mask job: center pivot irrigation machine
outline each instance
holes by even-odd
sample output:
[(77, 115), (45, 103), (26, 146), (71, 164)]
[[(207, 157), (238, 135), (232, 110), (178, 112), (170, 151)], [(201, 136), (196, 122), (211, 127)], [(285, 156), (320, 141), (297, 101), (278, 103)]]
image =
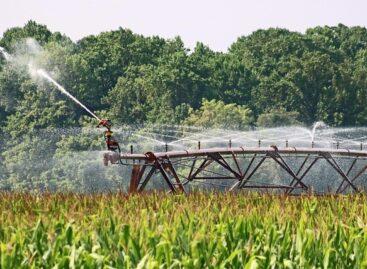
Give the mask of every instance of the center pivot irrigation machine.
[(139, 193), (145, 190), (149, 182), (153, 180), (160, 180), (168, 191), (172, 193), (182, 192), (186, 193), (190, 189), (190, 185), (197, 186), (201, 184), (208, 185), (227, 191), (249, 190), (268, 191), (293, 195), (305, 193), (332, 193), (336, 194), (358, 192), (364, 191), (366, 186), (364, 177), (367, 169), (367, 150), (363, 150), (363, 145), (357, 150), (334, 148), (314, 148), (313, 141), (309, 147), (289, 147), (287, 141), (285, 147), (278, 147), (274, 145), (262, 148), (260, 139), (257, 147), (233, 147), (230, 140), (227, 147), (201, 148), (199, 141), (196, 150), (191, 149), (180, 151), (169, 151), (166, 145), (166, 151), (162, 152), (130, 153), (122, 153), (118, 142), (113, 136), (111, 121), (106, 119), (101, 120), (95, 116), (99, 123), (97, 127), (105, 127), (104, 136), (108, 152), (104, 153), (103, 158), (104, 165), (115, 164), (131, 166), (129, 193)]
[[(364, 184), (360, 179), (367, 169), (367, 151), (359, 150), (312, 148), (299, 148), (291, 147), (279, 148), (275, 146), (267, 147), (239, 147), (233, 148), (229, 146), (225, 148), (214, 148), (179, 151), (155, 152), (148, 152), (144, 154), (122, 154), (118, 152), (109, 152), (104, 154), (104, 165), (120, 163), (132, 166), (129, 192), (142, 192), (154, 175), (158, 174), (171, 192), (186, 192), (185, 188), (188, 184), (197, 183), (211, 184), (229, 191), (235, 191), (243, 189), (271, 190), (288, 194), (298, 194), (312, 192), (345, 193), (362, 191)], [(280, 179), (260, 177), (269, 177), (269, 169), (271, 174), (277, 174), (273, 177), (281, 177)], [(257, 174), (257, 180), (253, 179)]]
[[(181, 151), (168, 151), (168, 145), (165, 152), (132, 153), (122, 153), (118, 142), (113, 136), (111, 120), (101, 119), (91, 113), (99, 122), (97, 127), (105, 127), (104, 136), (108, 152), (104, 153), (103, 158), (104, 165), (115, 164), (125, 165), (131, 167), (129, 193), (139, 193), (145, 190), (151, 180), (163, 182), (163, 187), (172, 193), (185, 192), (202, 184), (225, 191), (254, 190), (288, 194), (293, 195), (305, 193), (332, 193), (336, 194), (358, 192), (364, 191), (366, 186), (367, 152), (361, 143), (358, 150), (335, 148), (314, 148), (314, 142), (310, 143), (310, 147), (289, 147), (288, 142), (282, 148), (275, 145), (263, 147), (260, 140), (257, 147), (232, 147), (231, 140), (226, 147), (201, 148), (200, 141), (196, 149), (189, 149)], [(149, 189), (155, 189), (155, 184)]]
[(98, 126), (106, 128), (104, 136), (108, 152), (104, 153), (103, 158), (104, 165), (115, 164), (125, 165), (131, 167), (129, 193), (139, 193), (145, 190), (149, 182), (160, 180), (170, 193), (185, 192), (200, 184), (209, 185), (225, 191), (236, 191), (248, 189), (289, 194), (316, 193), (333, 193), (338, 194), (365, 191), (365, 176), (367, 168), (367, 150), (364, 150), (362, 143), (358, 150), (335, 148), (314, 148), (313, 141), (309, 147), (289, 147), (287, 141), (284, 148), (275, 146), (263, 147), (260, 140), (257, 147), (233, 147), (230, 140), (227, 147), (202, 148), (199, 141), (197, 148), (180, 151), (168, 151), (168, 146), (164, 152), (132, 153), (122, 153), (118, 142), (113, 136), (111, 120), (99, 119), (93, 112), (89, 113), (99, 121)]
[(233, 147), (230, 140), (227, 147), (205, 148), (200, 148), (200, 141), (196, 150), (191, 149), (180, 151), (168, 151), (168, 146), (164, 152), (130, 153), (121, 153), (118, 142), (112, 137), (111, 124), (110, 120), (101, 120), (98, 126), (106, 126), (105, 138), (108, 151), (103, 156), (105, 165), (116, 164), (131, 166), (129, 193), (139, 193), (145, 190), (147, 185), (153, 178), (161, 181), (171, 193), (182, 192), (186, 193), (190, 186), (202, 184), (211, 185), (226, 191), (237, 191), (247, 189), (251, 189), (289, 194), (316, 193), (331, 193), (338, 194), (364, 191), (365, 182), (363, 178), (367, 169), (367, 152), (361, 143), (359, 150), (354, 150), (335, 148), (313, 148), (313, 141), (309, 147), (288, 147), (288, 141), (282, 149), (274, 145), (262, 148), (260, 140), (257, 147)]

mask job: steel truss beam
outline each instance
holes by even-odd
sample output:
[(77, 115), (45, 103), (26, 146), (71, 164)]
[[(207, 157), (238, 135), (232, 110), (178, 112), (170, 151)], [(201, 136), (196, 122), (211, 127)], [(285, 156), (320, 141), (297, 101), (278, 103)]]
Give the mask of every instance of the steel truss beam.
[[(313, 190), (314, 186), (305, 184), (304, 179), (320, 160), (325, 160), (333, 170), (337, 172), (341, 178), (341, 182), (337, 187), (335, 193), (344, 193), (348, 189), (359, 193), (358, 187), (355, 183), (367, 170), (367, 151), (356, 151), (340, 149), (336, 150), (300, 148), (287, 148), (279, 149), (274, 146), (267, 148), (224, 148), (195, 150), (191, 151), (138, 154), (127, 154), (117, 155), (113, 153), (106, 153), (104, 157), (106, 162), (116, 163), (120, 160), (124, 160), (127, 164), (131, 163), (132, 168), (129, 191), (131, 193), (139, 193), (145, 190), (148, 182), (152, 180), (154, 174), (158, 174), (168, 188), (170, 192), (175, 193), (181, 192), (186, 193), (185, 186), (196, 181), (203, 185), (207, 180), (207, 184), (226, 186), (226, 190), (233, 191), (244, 189), (275, 189), (287, 194), (291, 194), (297, 189), (297, 194)], [(273, 184), (262, 182), (254, 182), (253, 177), (264, 165), (266, 160), (272, 161), (289, 177), (288, 183), (280, 184)], [(352, 160), (345, 172), (337, 160)], [(301, 157), (301, 162), (298, 167), (287, 160), (291, 157), (295, 157), (298, 161)], [(213, 183), (212, 180), (221, 181), (229, 181), (230, 185)]]

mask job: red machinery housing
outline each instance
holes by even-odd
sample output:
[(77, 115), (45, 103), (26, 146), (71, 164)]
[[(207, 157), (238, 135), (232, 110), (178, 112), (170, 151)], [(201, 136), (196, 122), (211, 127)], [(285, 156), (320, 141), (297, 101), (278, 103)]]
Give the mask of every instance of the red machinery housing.
[(106, 131), (104, 132), (104, 136), (106, 144), (108, 150), (116, 152), (116, 151), (120, 152), (120, 147), (118, 142), (117, 141), (113, 136), (113, 132), (111, 130), (112, 124), (110, 120), (106, 119), (102, 119), (97, 126), (97, 128), (98, 128), (102, 126), (106, 128)]

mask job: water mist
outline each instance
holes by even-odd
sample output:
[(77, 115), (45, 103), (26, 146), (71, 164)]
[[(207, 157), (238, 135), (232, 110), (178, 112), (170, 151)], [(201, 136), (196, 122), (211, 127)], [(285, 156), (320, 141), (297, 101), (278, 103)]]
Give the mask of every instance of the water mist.
[(72, 95), (63, 87), (52, 78), (46, 71), (42, 69), (38, 69), (37, 72), (38, 75), (50, 82), (57, 87), (57, 89), (67, 96), (77, 104), (85, 110), (93, 117), (99, 121), (100, 121), (99, 117), (98, 117), (83, 104), (76, 98)]

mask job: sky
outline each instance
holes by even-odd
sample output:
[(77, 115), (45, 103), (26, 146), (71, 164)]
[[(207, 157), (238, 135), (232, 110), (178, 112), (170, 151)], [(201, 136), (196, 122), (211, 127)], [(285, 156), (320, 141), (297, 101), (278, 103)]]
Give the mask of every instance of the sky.
[(60, 32), (70, 37), (75, 41), (85, 36), (115, 29), (119, 27), (131, 29), (133, 32), (147, 36), (158, 35), (165, 38), (171, 38), (180, 35), (188, 48), (193, 48), (198, 40), (218, 51), (225, 51), (240, 36), (249, 34), (258, 29), (265, 29), (271, 27), (280, 27), (295, 31), (303, 32), (308, 28), (320, 25), (335, 25), (342, 23), (348, 26), (367, 26), (367, 0), (241, 0), (187, 0), (183, 1), (173, 0), (19, 0), (0, 0), (0, 35), (10, 27), (21, 26), (31, 19), (48, 26), (50, 30)]

